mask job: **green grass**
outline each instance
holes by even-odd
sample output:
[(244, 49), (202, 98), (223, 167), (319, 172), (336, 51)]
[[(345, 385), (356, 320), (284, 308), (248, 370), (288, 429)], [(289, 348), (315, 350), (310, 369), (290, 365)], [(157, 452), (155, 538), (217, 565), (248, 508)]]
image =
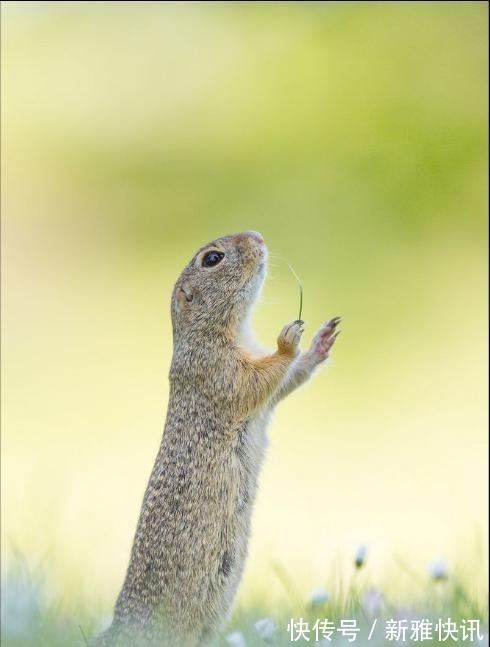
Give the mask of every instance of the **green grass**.
[[(217, 645), (234, 645), (230, 636), (235, 634), (235, 640), (243, 640), (246, 646), (305, 644), (315, 644), (315, 621), (328, 619), (335, 626), (331, 641), (323, 644), (349, 644), (348, 637), (341, 636), (341, 620), (355, 620), (359, 631), (354, 642), (359, 645), (387, 645), (404, 644), (386, 638), (386, 623), (392, 620), (401, 621), (406, 620), (406, 643), (411, 645), (412, 622), (427, 619), (432, 625), (433, 640), (423, 640), (425, 645), (439, 644), (437, 626), (438, 620), (456, 622), (459, 640), (446, 639), (445, 644), (471, 644), (469, 640), (463, 641), (462, 620), (478, 620), (482, 641), (475, 639), (472, 644), (488, 645), (488, 614), (487, 599), (472, 589), (471, 580), (462, 581), (457, 572), (448, 572), (447, 577), (438, 578), (428, 573), (413, 572), (403, 561), (392, 564), (391, 585), (386, 589), (397, 590), (397, 582), (407, 581), (406, 589), (391, 595), (373, 587), (365, 567), (357, 568), (353, 565), (349, 581), (332, 578), (330, 582), (319, 582), (319, 588), (328, 594), (327, 600), (316, 602), (301, 597), (294, 585), (294, 575), (278, 564), (274, 564), (274, 571), (284, 589), (285, 597), (279, 604), (260, 597), (247, 605), (237, 605), (230, 623), (225, 627)], [(86, 600), (68, 601), (60, 594), (49, 593), (49, 582), (41, 569), (30, 569), (22, 557), (18, 556), (14, 564), (4, 576), (2, 583), (2, 647), (59, 647), (69, 645), (83, 645), (109, 621), (109, 617), (96, 610), (93, 601)], [(304, 638), (292, 641), (287, 627), (292, 619), (296, 624), (301, 620), (307, 624), (309, 641)], [(262, 637), (255, 626), (257, 621), (266, 618), (276, 626), (271, 637)], [(368, 638), (375, 618), (376, 622), (370, 641)]]

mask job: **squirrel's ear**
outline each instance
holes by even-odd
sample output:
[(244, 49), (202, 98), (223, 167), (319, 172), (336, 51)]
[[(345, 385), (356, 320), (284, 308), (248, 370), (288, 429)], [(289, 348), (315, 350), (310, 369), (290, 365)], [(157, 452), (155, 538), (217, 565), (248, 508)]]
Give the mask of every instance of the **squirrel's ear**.
[(177, 300), (181, 311), (188, 307), (189, 303), (193, 302), (193, 293), (187, 285), (183, 285), (178, 288), (176, 295)]

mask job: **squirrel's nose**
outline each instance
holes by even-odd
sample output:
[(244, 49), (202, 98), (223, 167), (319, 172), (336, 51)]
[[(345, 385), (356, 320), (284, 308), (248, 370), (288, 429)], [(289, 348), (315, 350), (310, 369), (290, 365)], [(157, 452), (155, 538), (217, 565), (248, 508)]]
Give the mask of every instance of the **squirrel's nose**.
[(262, 236), (259, 232), (252, 230), (248, 230), (243, 234), (247, 235), (252, 238), (257, 242), (260, 244), (264, 244), (264, 240)]

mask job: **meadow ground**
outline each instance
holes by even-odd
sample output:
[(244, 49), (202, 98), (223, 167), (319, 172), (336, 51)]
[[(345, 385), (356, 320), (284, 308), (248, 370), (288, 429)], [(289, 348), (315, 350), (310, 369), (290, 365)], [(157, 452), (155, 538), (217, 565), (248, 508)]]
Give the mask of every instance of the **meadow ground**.
[[(331, 644), (344, 645), (351, 644), (380, 646), (422, 643), (429, 646), (439, 644), (488, 646), (488, 604), (483, 589), (477, 590), (473, 580), (464, 581), (457, 569), (452, 571), (442, 562), (432, 562), (425, 573), (413, 572), (402, 560), (393, 565), (392, 580), (407, 583), (406, 591), (397, 590), (392, 581), (386, 592), (373, 586), (361, 551), (362, 560), (353, 559), (350, 577), (343, 581), (333, 573), (329, 582), (321, 582), (308, 598), (303, 598), (296, 589), (293, 575), (277, 564), (272, 568), (286, 595), (281, 602), (273, 602), (260, 596), (246, 604), (238, 602), (232, 617), (216, 644), (225, 647), (258, 647), (266, 645), (317, 644), (324, 646)], [(48, 583), (41, 571), (33, 572), (20, 557), (2, 581), (2, 647), (64, 647), (68, 645), (83, 645), (110, 622), (110, 615), (94, 607), (93, 600), (69, 600), (48, 596)]]

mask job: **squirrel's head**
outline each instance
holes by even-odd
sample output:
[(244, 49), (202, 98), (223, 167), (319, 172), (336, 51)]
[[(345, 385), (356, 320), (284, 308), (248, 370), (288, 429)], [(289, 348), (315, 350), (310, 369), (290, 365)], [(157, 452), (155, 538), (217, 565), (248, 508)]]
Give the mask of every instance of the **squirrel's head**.
[(205, 331), (218, 334), (227, 330), (235, 329), (246, 317), (261, 288), (266, 275), (267, 249), (261, 235), (253, 230), (225, 236), (212, 241), (199, 249), (180, 276), (175, 285), (172, 296), (172, 318), (174, 337), (192, 331)]

